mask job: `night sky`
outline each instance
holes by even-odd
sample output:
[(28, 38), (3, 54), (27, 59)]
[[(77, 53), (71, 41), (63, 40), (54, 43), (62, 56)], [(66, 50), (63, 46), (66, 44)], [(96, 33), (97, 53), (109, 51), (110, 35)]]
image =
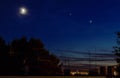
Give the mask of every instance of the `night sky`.
[[(120, 29), (120, 0), (0, 0), (0, 34), (7, 42), (12, 40), (16, 38), (20, 38), (25, 35), (28, 39), (32, 37), (38, 38), (42, 40), (44, 44), (47, 49), (60, 49), (64, 50), (85, 51), (92, 50), (96, 48), (98, 50), (108, 50), (112, 51), (113, 50), (112, 46), (116, 45), (116, 37), (115, 32), (119, 31)], [(24, 6), (27, 10), (27, 14), (23, 15), (19, 13), (19, 9)]]

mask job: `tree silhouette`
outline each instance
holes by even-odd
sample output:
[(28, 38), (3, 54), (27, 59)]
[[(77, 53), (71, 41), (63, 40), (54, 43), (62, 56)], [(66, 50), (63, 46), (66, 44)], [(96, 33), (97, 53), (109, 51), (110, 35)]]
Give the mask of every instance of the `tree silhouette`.
[(117, 66), (116, 69), (118, 76), (118, 78), (120, 78), (120, 32), (117, 32), (117, 43), (118, 45), (114, 47), (112, 48), (114, 48), (114, 52), (116, 57)]
[(30, 71), (31, 75), (33, 74), (34, 75), (38, 75), (36, 74), (41, 75), (57, 75), (58, 74), (60, 70), (58, 66), (58, 64), (60, 60), (55, 56), (51, 54), (49, 54), (49, 50), (48, 52), (44, 47), (43, 43), (38, 39), (31, 38), (29, 42), (28, 43), (29, 47), (29, 51), (31, 54), (30, 55), (29, 62), (29, 66), (31, 73)]
[(2, 37), (0, 37), (0, 75), (3, 75), (8, 74), (9, 70), (8, 72), (8, 65), (7, 67), (8, 63), (8, 61), (7, 63), (8, 59), (8, 49), (7, 44), (6, 46), (4, 39), (3, 41)]
[(15, 74), (18, 75), (57, 75), (61, 73), (61, 70), (59, 66), (58, 65), (60, 61), (55, 55), (49, 54), (49, 50), (48, 52), (44, 47), (43, 42), (42, 44), (41, 40), (33, 38), (31, 38), (28, 42), (27, 40), (24, 36), (23, 38), (14, 40), (12, 41), (11, 46), (13, 50), (14, 53), (11, 53), (14, 55), (10, 58), (13, 58), (11, 59), (12, 61), (12, 65), (11, 63), (12, 67), (10, 68), (14, 69)]
[(13, 50), (13, 53), (11, 54), (13, 54), (11, 58), (12, 63), (11, 61), (12, 65), (11, 63), (12, 67), (10, 68), (13, 68), (14, 73), (17, 75), (23, 75), (25, 73), (24, 66), (24, 61), (27, 55), (27, 41), (25, 37), (20, 38), (22, 39), (17, 39), (13, 40), (10, 46)]
[(62, 74), (61, 69), (61, 67), (59, 65), (60, 60), (54, 55), (49, 53), (49, 51), (47, 51), (44, 47), (43, 43), (39, 39), (31, 38), (29, 41), (25, 38), (27, 37), (23, 37), (19, 39), (15, 39), (10, 43), (7, 45), (6, 45), (4, 40), (3, 40), (1, 36), (0, 39), (0, 75), (60, 75)]

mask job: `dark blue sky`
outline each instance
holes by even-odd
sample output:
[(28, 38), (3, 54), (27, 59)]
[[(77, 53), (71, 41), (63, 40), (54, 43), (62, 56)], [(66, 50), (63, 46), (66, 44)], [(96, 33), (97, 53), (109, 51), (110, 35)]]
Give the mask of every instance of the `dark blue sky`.
[[(119, 31), (120, 29), (120, 0), (0, 0), (0, 34), (6, 41), (10, 41), (15, 38), (19, 38), (23, 36), (23, 35), (28, 37), (28, 38), (32, 37), (39, 38), (43, 41), (47, 49), (55, 49), (78, 50), (78, 51), (83, 50), (90, 50), (95, 48), (99, 50), (100, 49), (112, 50), (112, 46), (116, 45), (116, 36), (114, 32)], [(19, 8), (23, 6), (28, 9), (28, 15), (24, 16), (19, 15)], [(89, 22), (91, 19), (93, 22), (91, 25)]]

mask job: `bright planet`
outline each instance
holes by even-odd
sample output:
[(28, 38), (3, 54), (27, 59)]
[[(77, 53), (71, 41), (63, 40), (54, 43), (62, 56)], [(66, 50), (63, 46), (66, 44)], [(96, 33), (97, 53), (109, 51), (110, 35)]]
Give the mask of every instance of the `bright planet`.
[(27, 8), (24, 7), (20, 7), (19, 12), (21, 15), (27, 15), (28, 13), (28, 12)]

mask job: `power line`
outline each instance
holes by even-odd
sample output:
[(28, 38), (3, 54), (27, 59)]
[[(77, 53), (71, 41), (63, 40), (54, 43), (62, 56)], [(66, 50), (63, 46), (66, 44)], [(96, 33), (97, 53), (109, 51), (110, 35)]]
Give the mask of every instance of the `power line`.
[[(52, 51), (63, 52), (67, 53), (80, 54), (84, 54), (85, 56), (85, 54), (89, 55), (89, 52), (87, 51), (79, 51), (67, 50), (54, 49), (50, 49), (50, 51)], [(91, 54), (93, 54), (98, 55), (96, 54), (105, 55), (113, 55), (112, 51), (113, 52), (114, 51), (103, 50), (99, 50), (98, 52), (111, 52), (109, 54), (107, 53), (97, 53), (97, 50), (96, 49), (96, 53), (93, 53), (91, 50)]]
[(115, 61), (115, 59), (111, 58), (112, 59), (108, 58), (110, 59), (106, 58), (107, 59), (103, 58), (97, 58), (97, 59), (86, 57), (88, 58), (81, 58), (71, 57), (66, 57), (60, 56), (60, 57), (63, 61), (67, 59), (66, 58), (68, 59), (69, 58), (69, 60), (73, 62), (76, 61), (90, 61), (88, 60), (93, 61)]
[[(89, 65), (90, 66), (88, 66), (90, 70), (90, 68), (92, 63), (91, 62), (95, 63), (93, 62), (99, 62), (100, 63), (101, 61), (101, 64), (105, 63), (105, 64), (109, 62), (114, 62), (115, 60), (115, 56), (113, 52), (114, 51), (104, 50), (96, 50), (96, 48), (93, 52), (92, 50), (86, 51), (81, 51), (67, 50), (53, 49), (49, 50), (53, 52), (55, 53), (56, 53), (56, 54), (65, 65), (68, 65), (68, 67), (73, 63), (77, 62), (78, 63), (83, 62), (87, 63), (88, 61)], [(73, 57), (70, 57), (71, 56)]]

